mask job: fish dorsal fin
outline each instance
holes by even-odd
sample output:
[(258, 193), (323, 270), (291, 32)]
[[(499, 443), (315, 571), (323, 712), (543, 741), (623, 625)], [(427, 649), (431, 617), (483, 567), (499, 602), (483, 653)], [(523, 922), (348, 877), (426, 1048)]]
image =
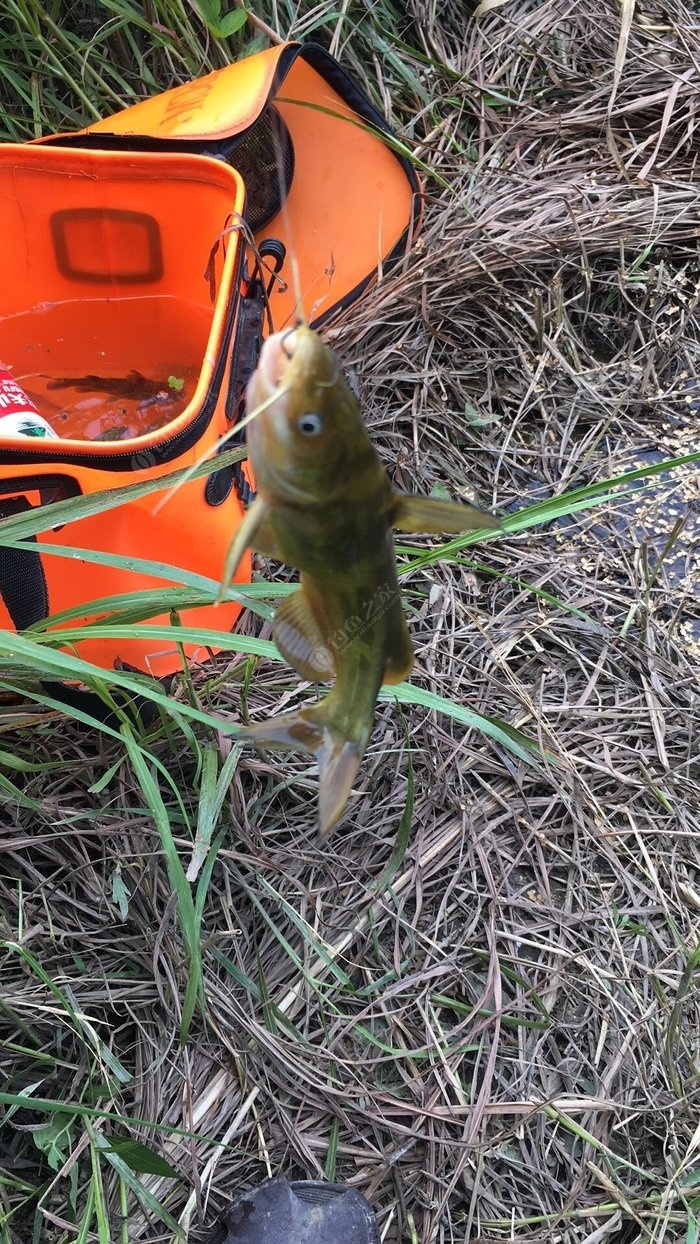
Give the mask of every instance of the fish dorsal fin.
[(394, 527), (410, 533), (429, 533), (433, 534), (458, 533), (473, 529), (501, 529), (501, 522), (490, 514), (473, 507), (452, 502), (417, 496), (410, 496), (395, 492), (391, 522)]

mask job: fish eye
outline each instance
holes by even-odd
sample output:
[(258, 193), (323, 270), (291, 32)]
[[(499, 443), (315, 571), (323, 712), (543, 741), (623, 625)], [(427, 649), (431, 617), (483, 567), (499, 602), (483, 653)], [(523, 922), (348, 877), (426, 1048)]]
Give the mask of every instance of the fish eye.
[(314, 437), (319, 435), (323, 431), (324, 421), (321, 415), (315, 412), (307, 412), (298, 418), (298, 427), (302, 434), (309, 437)]

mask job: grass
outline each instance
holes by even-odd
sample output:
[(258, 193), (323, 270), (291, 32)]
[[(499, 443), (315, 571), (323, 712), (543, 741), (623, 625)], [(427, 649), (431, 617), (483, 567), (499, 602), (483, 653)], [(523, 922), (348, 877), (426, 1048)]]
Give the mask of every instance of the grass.
[[(92, 632), (137, 637), (152, 617), (173, 611), (162, 638), (217, 645), (221, 654), (176, 678), (169, 694), (130, 671), (97, 671), (38, 626), (0, 639), (0, 1107), (0, 1244), (202, 1240), (231, 1196), (270, 1173), (349, 1180), (372, 1201), (385, 1241), (697, 1241), (700, 1211), (698, 926), (697, 537), (698, 204), (692, 63), (700, 48), (697, 18), (676, 0), (637, 11), (602, 0), (584, 12), (562, 0), (486, 6), (436, 5), (261, 4), (243, 23), (239, 6), (166, 0), (104, 0), (99, 4), (8, 0), (0, 17), (0, 125), (8, 141), (71, 127), (265, 45), (264, 29), (325, 42), (369, 91), (428, 174), (426, 224), (411, 261), (326, 331), (345, 363), (356, 367), (371, 432), (398, 487), (463, 495), (471, 485), (504, 515), (505, 535), (479, 542), (396, 540), (417, 665), (411, 682), (382, 692), (375, 733), (343, 829), (325, 843), (315, 838), (315, 778), (302, 758), (241, 752), (234, 730), (247, 713), (258, 718), (297, 694), (298, 683), (269, 642), (270, 605), (291, 589), (278, 570), (236, 590), (248, 610), (234, 635), (218, 636), (178, 626), (181, 609), (213, 598), (219, 585), (163, 561), (147, 571), (177, 586), (98, 601)], [(120, 704), (116, 725), (66, 715), (36, 679), (79, 677), (109, 699), (118, 689), (150, 698), (157, 714), (147, 725)], [(52, 514), (63, 523), (124, 501), (125, 493), (58, 503)], [(42, 528), (29, 513), (1, 522), (9, 546)], [(66, 637), (81, 638), (80, 611), (65, 612)]]

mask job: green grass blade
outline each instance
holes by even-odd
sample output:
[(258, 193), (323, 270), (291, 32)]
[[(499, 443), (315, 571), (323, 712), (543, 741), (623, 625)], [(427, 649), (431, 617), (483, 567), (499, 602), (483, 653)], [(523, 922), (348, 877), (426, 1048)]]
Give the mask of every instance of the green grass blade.
[(123, 725), (121, 732), (134, 772), (152, 816), (162, 844), (169, 881), (176, 898), (178, 920), (188, 959), (187, 970), (187, 983), (183, 1002), (180, 1029), (181, 1042), (186, 1042), (197, 1001), (203, 1007), (203, 978), (199, 929), (192, 893), (178, 854), (167, 808), (153, 776), (146, 757), (128, 725)]

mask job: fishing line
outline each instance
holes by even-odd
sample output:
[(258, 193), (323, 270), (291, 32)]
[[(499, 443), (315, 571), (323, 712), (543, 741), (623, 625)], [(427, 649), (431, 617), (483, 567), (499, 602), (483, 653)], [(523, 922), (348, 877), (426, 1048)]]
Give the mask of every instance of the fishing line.
[[(285, 177), (284, 148), (271, 115), (274, 147), (274, 166), (280, 205), (279, 214), (284, 225), (284, 234), (288, 241), (286, 261), (289, 265), (295, 308), (289, 315), (295, 315), (296, 323), (289, 326), (289, 334), (300, 324), (308, 327), (308, 320), (305, 313), (294, 228), (288, 200), (289, 187)], [(225, 226), (213, 243), (205, 274), (211, 285), (214, 278), (214, 260), (220, 245), (225, 245), (226, 236), (234, 232), (240, 232), (254, 258), (253, 280), (257, 271), (267, 314), (269, 332), (275, 331), (270, 304), (270, 292), (276, 284), (283, 293), (288, 287), (286, 281), (261, 256), (256, 239), (247, 221), (240, 215), (234, 220)], [(213, 457), (254, 419), (289, 389), (280, 387), (264, 402), (238, 419), (216, 444), (199, 455), (175, 486), (162, 496), (154, 507), (153, 513), (158, 514), (179, 489), (190, 480), (199, 466)]]
[[(251, 281), (257, 271), (270, 329), (273, 330), (269, 293), (271, 286), (277, 282), (284, 292), (288, 286), (277, 270), (267, 265), (257, 246), (255, 238), (247, 221), (237, 213), (237, 219), (223, 228), (212, 245), (204, 276), (211, 286), (214, 280), (214, 260), (219, 248), (230, 234), (237, 232), (244, 234), (245, 242), (255, 257), (255, 264)], [(221, 436), (215, 445), (210, 447), (198, 456), (174, 486), (165, 493), (155, 505), (152, 512), (156, 516), (180, 488), (189, 482), (198, 467), (220, 452), (221, 448), (235, 437), (275, 399), (288, 391), (280, 388), (266, 401), (233, 422), (228, 431)]]

